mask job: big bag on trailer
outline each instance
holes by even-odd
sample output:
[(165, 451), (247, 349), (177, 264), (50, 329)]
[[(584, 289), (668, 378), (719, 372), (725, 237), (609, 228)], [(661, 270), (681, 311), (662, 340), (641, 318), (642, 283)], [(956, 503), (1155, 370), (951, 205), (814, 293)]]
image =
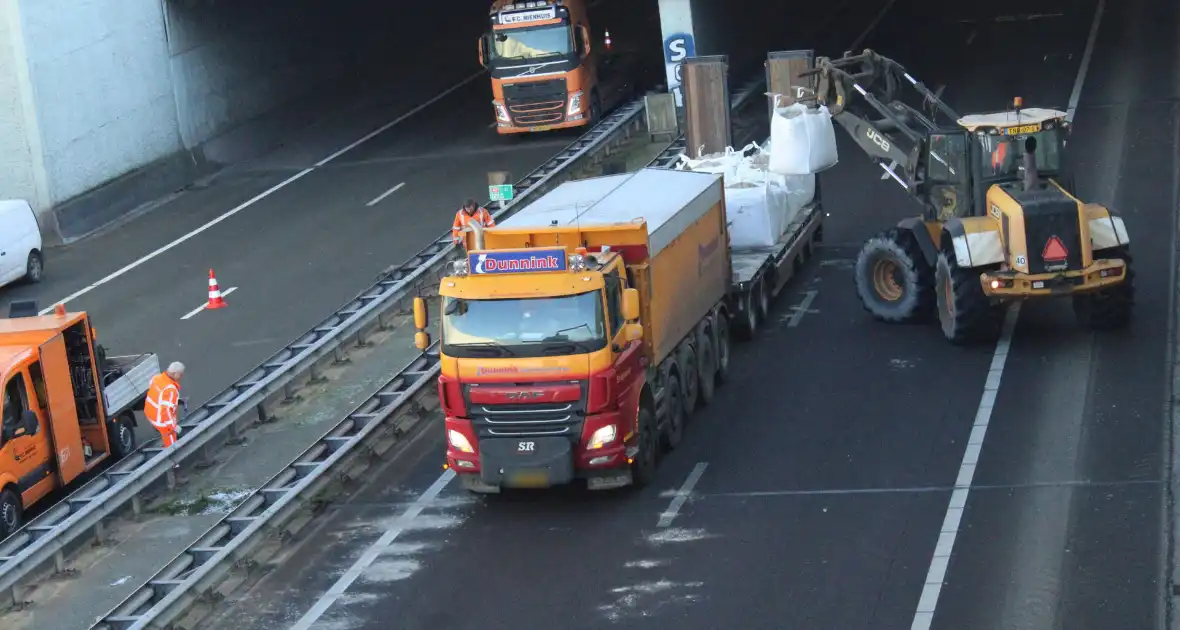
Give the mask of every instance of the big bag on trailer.
[(771, 152), (769, 171), (784, 175), (811, 175), (831, 167), (838, 163), (835, 133), (829, 110), (823, 104), (814, 109), (798, 103), (783, 107), (775, 107), (771, 122)]

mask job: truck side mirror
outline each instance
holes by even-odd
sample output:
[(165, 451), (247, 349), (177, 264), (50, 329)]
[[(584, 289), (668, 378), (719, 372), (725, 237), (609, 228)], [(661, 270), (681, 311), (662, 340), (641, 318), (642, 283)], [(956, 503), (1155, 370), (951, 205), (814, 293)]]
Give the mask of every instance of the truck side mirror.
[(625, 321), (634, 321), (640, 319), (639, 293), (637, 289), (631, 288), (626, 288), (623, 293), (622, 314)]
[(579, 25), (577, 28), (578, 36), (582, 46), (582, 56), (588, 55), (591, 51), (592, 45), (590, 36), (585, 26)]
[(422, 297), (415, 297), (413, 303), (414, 324), (417, 331), (415, 334), (415, 347), (420, 351), (425, 351), (431, 345), (430, 336), (425, 330), (428, 324), (428, 314), (426, 302)]
[(478, 49), (479, 61), (482, 67), (487, 68), (488, 48), (488, 36), (485, 34), (480, 37), (478, 41)]
[(641, 340), (643, 336), (643, 325), (636, 323), (625, 324), (624, 335), (625, 333), (625, 338), (628, 343)]

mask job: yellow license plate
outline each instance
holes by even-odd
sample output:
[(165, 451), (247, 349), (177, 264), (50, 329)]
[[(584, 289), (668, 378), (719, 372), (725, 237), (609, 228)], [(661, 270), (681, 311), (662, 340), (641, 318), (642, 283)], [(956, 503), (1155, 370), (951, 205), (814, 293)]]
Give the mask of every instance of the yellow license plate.
[(553, 125), (542, 125), (540, 126), (530, 127), (530, 131), (538, 132), (543, 131), (547, 131), (553, 129)]
[(516, 487), (535, 488), (547, 487), (549, 484), (549, 475), (544, 471), (522, 471), (512, 474), (511, 479), (511, 485)]
[(1007, 135), (1015, 135), (1038, 132), (1040, 129), (1040, 124), (1034, 124), (1032, 125), (1025, 125), (1006, 128), (1004, 133)]

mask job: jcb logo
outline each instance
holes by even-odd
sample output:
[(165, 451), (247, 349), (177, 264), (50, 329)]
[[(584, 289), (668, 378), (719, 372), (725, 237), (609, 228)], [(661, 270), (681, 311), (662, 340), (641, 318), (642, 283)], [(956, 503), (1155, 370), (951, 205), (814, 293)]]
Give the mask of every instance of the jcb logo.
[(887, 139), (874, 129), (870, 127), (866, 131), (866, 135), (870, 140), (884, 151), (888, 152), (890, 150), (891, 146)]
[(1001, 211), (998, 205), (992, 203), (990, 207), (990, 212), (992, 216), (996, 219), (1001, 219), (1002, 215)]
[(535, 442), (531, 441), (522, 441), (518, 443), (518, 452), (535, 452)]

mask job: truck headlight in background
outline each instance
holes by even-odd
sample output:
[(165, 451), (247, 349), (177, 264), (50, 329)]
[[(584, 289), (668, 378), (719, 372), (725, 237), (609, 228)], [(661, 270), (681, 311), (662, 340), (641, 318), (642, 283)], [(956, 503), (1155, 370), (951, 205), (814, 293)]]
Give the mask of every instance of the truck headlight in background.
[(507, 123), (511, 121), (507, 110), (503, 103), (497, 101), (493, 101), (494, 108), (496, 113), (496, 117), (498, 121)]
[(450, 429), (448, 432), (448, 440), (451, 446), (457, 450), (466, 453), (475, 453), (470, 443), (464, 435), (456, 430)]
[(582, 100), (583, 92), (579, 91), (570, 95), (567, 111), (567, 116), (573, 116), (579, 113), (582, 108)]
[(587, 448), (590, 450), (600, 449), (615, 441), (616, 437), (616, 428), (614, 424), (601, 427), (594, 432), (591, 436)]

